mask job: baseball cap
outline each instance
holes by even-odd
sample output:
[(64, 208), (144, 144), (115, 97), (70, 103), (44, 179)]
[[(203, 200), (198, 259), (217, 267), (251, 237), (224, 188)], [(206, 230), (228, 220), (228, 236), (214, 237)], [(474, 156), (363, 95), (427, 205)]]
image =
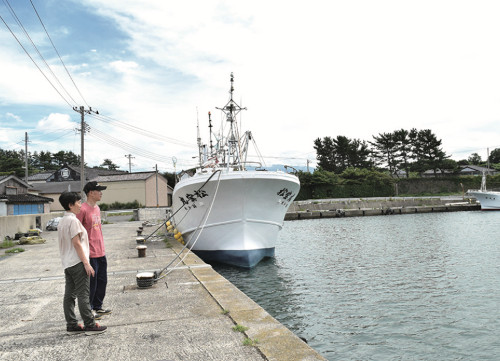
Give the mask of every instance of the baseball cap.
[(95, 181), (90, 181), (92, 182), (88, 182), (84, 187), (83, 190), (87, 195), (90, 191), (94, 190), (101, 191), (106, 189), (107, 187), (99, 184)]

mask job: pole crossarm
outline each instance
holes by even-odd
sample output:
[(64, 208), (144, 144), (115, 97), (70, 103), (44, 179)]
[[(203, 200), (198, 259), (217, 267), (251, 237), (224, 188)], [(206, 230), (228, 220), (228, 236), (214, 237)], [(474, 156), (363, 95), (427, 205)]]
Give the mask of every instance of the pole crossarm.
[(80, 129), (81, 135), (81, 153), (80, 158), (81, 156), (80, 163), (81, 167), (80, 172), (80, 191), (83, 200), (86, 196), (83, 191), (83, 188), (86, 180), (85, 175), (84, 149), (84, 136), (86, 131), (90, 131), (90, 127), (85, 123), (85, 114), (89, 114), (93, 113), (98, 114), (100, 113), (96, 110), (92, 110), (92, 106), (87, 109), (83, 106), (78, 107), (74, 106), (73, 110), (81, 114), (81, 125)]

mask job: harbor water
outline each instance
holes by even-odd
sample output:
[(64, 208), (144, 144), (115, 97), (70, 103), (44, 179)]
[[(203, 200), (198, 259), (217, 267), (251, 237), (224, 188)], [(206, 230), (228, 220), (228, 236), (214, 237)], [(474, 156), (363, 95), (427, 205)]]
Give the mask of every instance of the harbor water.
[(290, 221), (286, 222), (277, 242), (275, 258), (265, 260), (250, 271), (216, 264), (215, 269), (297, 335), (306, 339), (308, 344), (329, 360), (500, 360), (500, 212), (459, 212)]

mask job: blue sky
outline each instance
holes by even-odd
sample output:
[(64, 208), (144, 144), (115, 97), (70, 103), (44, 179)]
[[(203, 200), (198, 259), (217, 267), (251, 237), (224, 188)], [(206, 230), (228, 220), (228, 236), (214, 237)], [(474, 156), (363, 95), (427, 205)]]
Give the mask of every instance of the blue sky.
[[(172, 156), (177, 158), (176, 170), (190, 168), (196, 153), (196, 123), (199, 118), (203, 139), (208, 142), (207, 113), (211, 110), (215, 126), (222, 120), (215, 108), (223, 106), (228, 99), (229, 73), (235, 74), (235, 99), (249, 109), (242, 116), (242, 128), (251, 130), (267, 164), (282, 163), (302, 166), (316, 159), (312, 141), (319, 137), (341, 135), (371, 141), (373, 135), (403, 128), (431, 129), (443, 142), (443, 149), (458, 161), (475, 152), (486, 158), (486, 149), (500, 147), (500, 50), (497, 45), (500, 34), (500, 4), (495, 1), (337, 1), (192, 1), (72, 0), (51, 1), (32, 0), (50, 36), (84, 99), (80, 97), (54, 51), (33, 9), (29, 0), (9, 0), (12, 8), (58, 79), (70, 95), (70, 99), (50, 74), (18, 26), (4, 3), (0, 4), (0, 14), (37, 63), (66, 100), (61, 97), (33, 64), (4, 24), (0, 21), (0, 149), (23, 149), (24, 132), (29, 132), (29, 151), (80, 151), (80, 135), (73, 130), (79, 126), (80, 115), (72, 110), (72, 106), (88, 105), (98, 110), (102, 117), (86, 117), (91, 129), (86, 138), (85, 160), (91, 167), (109, 158), (123, 169), (129, 169), (126, 154), (134, 155), (132, 171), (152, 170), (156, 163), (161, 171), (173, 171)], [(151, 136), (143, 136), (137, 128), (150, 132)]]

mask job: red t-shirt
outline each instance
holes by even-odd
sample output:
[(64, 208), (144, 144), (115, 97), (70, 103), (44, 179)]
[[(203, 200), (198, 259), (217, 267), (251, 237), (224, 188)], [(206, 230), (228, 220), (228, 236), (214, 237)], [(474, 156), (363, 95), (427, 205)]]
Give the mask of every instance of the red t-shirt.
[(105, 251), (103, 238), (101, 224), (100, 209), (98, 205), (96, 205), (93, 207), (87, 203), (83, 203), (77, 217), (80, 221), (87, 231), (89, 240), (89, 244), (90, 258), (96, 258), (105, 256)]

